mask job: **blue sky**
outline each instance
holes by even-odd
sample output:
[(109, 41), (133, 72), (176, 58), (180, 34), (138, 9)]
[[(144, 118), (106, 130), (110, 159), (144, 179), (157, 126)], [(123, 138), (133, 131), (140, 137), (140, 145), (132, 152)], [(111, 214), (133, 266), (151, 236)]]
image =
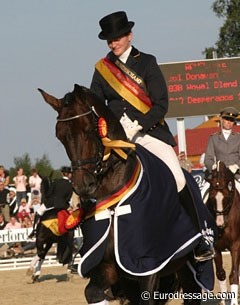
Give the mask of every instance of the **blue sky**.
[[(202, 51), (207, 47), (213, 46), (218, 39), (219, 29), (224, 21), (217, 18), (211, 8), (214, 1), (206, 0), (170, 0), (166, 1), (156, 0), (145, 1), (83, 0), (12, 0), (10, 1), (1, 1), (0, 20), (1, 47), (0, 52), (0, 81), (1, 117), (0, 123), (1, 139), (0, 163), (7, 168), (13, 165), (13, 159), (28, 152), (33, 162), (37, 158), (41, 158), (44, 153), (48, 155), (54, 168), (70, 164), (62, 145), (55, 136), (56, 113), (43, 100), (37, 90), (39, 87), (60, 98), (66, 93), (72, 90), (75, 83), (89, 87), (96, 61), (108, 52), (107, 44), (97, 38), (100, 29), (98, 22), (102, 17), (109, 13), (120, 10), (126, 10), (129, 20), (135, 21), (133, 45), (140, 50), (155, 55), (159, 63), (185, 61), (203, 59)], [(203, 118), (188, 118), (185, 122), (186, 128), (191, 128), (201, 123)], [(176, 120), (169, 120), (172, 133), (176, 134)]]

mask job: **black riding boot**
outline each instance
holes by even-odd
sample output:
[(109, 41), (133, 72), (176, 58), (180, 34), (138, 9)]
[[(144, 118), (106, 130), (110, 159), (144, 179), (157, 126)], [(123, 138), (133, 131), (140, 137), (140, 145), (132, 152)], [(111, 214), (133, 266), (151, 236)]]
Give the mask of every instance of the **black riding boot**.
[(36, 237), (36, 229), (38, 222), (40, 218), (40, 216), (36, 211), (34, 217), (33, 229), (29, 236), (27, 237), (31, 239), (35, 237)]
[[(196, 229), (200, 232), (202, 230), (200, 225), (199, 218), (196, 208), (194, 204), (194, 201), (190, 192), (187, 185), (186, 184), (182, 191), (179, 192), (179, 197), (181, 205), (182, 205), (190, 217)], [(199, 243), (194, 250), (194, 256), (195, 260), (199, 262), (208, 260), (213, 258), (214, 254), (214, 250), (212, 245), (209, 243), (207, 239), (202, 236)]]

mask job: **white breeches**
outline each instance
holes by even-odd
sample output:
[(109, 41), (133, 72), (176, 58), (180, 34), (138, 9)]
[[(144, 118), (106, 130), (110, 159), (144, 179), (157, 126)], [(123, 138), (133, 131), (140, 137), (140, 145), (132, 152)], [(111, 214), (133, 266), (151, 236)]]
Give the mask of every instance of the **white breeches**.
[(169, 145), (158, 139), (153, 137), (146, 134), (142, 136), (139, 132), (134, 139), (134, 143), (135, 142), (141, 145), (158, 157), (160, 159), (168, 166), (172, 173), (175, 179), (177, 185), (177, 189), (179, 193), (184, 187), (186, 183), (186, 181), (183, 172), (176, 154), (173, 148)]

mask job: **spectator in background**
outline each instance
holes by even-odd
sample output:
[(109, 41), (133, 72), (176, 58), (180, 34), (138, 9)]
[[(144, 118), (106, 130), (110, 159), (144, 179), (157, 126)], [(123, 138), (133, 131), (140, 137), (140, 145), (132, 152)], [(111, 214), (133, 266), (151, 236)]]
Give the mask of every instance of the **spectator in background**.
[(7, 221), (5, 219), (3, 214), (1, 212), (0, 215), (0, 230), (3, 230), (5, 227), (7, 223)]
[(32, 222), (32, 221), (29, 215), (25, 215), (25, 217), (24, 215), (22, 219), (21, 226), (23, 228), (32, 228), (33, 223)]
[(9, 205), (7, 201), (7, 197), (9, 192), (9, 190), (4, 187), (4, 182), (0, 182), (0, 211), (4, 216), (5, 220), (8, 221), (10, 220), (10, 212)]
[(38, 196), (41, 197), (41, 185), (42, 179), (38, 174), (37, 168), (36, 170), (35, 168), (31, 170), (31, 176), (29, 178), (29, 184), (31, 195), (31, 200)]
[(40, 192), (41, 185), (42, 179), (38, 174), (37, 168), (36, 170), (35, 168), (31, 170), (31, 176), (29, 178), (29, 184), (31, 192), (35, 191), (33, 190), (38, 190)]
[(18, 222), (16, 217), (12, 216), (10, 219), (10, 220), (6, 225), (4, 228), (5, 229), (17, 229), (21, 228), (21, 224)]
[(41, 205), (41, 202), (40, 197), (34, 197), (30, 202), (29, 209), (30, 207), (31, 220), (33, 221), (35, 217), (35, 214)]
[(183, 151), (181, 151), (178, 156), (180, 166), (187, 171), (191, 173), (193, 165), (191, 161), (187, 158), (186, 153)]
[[(24, 255), (26, 251), (35, 249), (36, 245), (36, 241), (23, 241), (25, 242), (21, 242), (20, 247), (13, 249), (15, 256), (22, 255)], [(28, 216), (24, 216), (22, 222), (22, 228), (27, 228), (32, 229), (33, 224), (31, 218)]]
[(22, 198), (26, 198), (27, 194), (26, 190), (27, 182), (27, 178), (24, 174), (24, 172), (23, 168), (17, 168), (17, 172), (16, 176), (13, 179), (15, 186), (16, 190), (17, 202), (18, 206), (20, 206), (20, 203)]
[[(9, 242), (11, 243), (6, 243), (8, 244), (8, 248), (5, 253), (5, 256), (7, 257), (11, 256), (10, 257), (16, 254), (17, 250), (19, 247), (20, 243), (18, 242)], [(12, 216), (10, 219), (10, 222), (5, 225), (4, 229), (9, 229), (13, 230), (14, 229), (18, 229), (22, 228), (21, 224), (18, 222), (16, 217)]]
[(235, 107), (226, 107), (220, 111), (220, 129), (218, 133), (212, 134), (209, 138), (206, 150), (204, 161), (206, 168), (206, 175), (211, 174), (213, 169), (216, 168), (216, 162), (221, 161), (232, 171), (235, 176), (235, 184), (238, 191), (240, 194), (240, 134), (234, 131), (234, 126), (236, 122), (239, 112)]
[(4, 183), (4, 187), (7, 187), (9, 185), (10, 179), (9, 173), (2, 164), (1, 166), (0, 164), (0, 182), (3, 182)]
[(18, 207), (16, 199), (16, 189), (14, 187), (10, 187), (9, 190), (9, 192), (7, 196), (7, 201), (9, 205), (10, 212), (10, 216), (16, 216), (18, 212)]
[(24, 222), (23, 221), (23, 218), (26, 216), (30, 216), (30, 209), (27, 203), (27, 202), (26, 198), (22, 198), (21, 201), (20, 205), (18, 210), (17, 217), (20, 223)]
[[(0, 230), (3, 230), (5, 227), (7, 223), (7, 222), (4, 217), (4, 215), (0, 213)], [(0, 249), (4, 244), (5, 243), (0, 243)]]

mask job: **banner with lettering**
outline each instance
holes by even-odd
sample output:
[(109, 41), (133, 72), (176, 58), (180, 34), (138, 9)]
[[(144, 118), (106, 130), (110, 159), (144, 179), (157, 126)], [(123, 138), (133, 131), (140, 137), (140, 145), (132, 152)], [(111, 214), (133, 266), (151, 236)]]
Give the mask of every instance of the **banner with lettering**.
[[(13, 242), (17, 242), (28, 241), (28, 235), (32, 232), (32, 228), (22, 228), (20, 229), (12, 229), (0, 230), (0, 244), (10, 243)], [(76, 228), (74, 232), (74, 237), (82, 237), (81, 229), (80, 228)]]
[(230, 106), (239, 108), (240, 96), (240, 57), (235, 57), (233, 58), (226, 58), (196, 61), (161, 64), (159, 65), (167, 83), (169, 96), (169, 109), (167, 114), (167, 118), (177, 117), (177, 118), (190, 116), (209, 115), (217, 115), (221, 109)]

